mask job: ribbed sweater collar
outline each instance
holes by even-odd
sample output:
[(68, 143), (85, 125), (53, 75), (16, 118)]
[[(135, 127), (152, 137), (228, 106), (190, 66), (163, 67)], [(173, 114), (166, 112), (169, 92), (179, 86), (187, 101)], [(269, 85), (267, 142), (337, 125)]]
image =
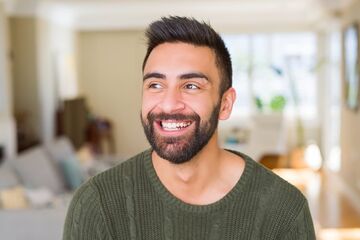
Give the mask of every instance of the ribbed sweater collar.
[(234, 187), (224, 197), (217, 201), (213, 203), (205, 205), (197, 205), (186, 203), (176, 197), (171, 193), (167, 190), (158, 177), (152, 162), (152, 156), (151, 158), (152, 149), (149, 149), (143, 153), (144, 166), (148, 176), (151, 183), (166, 205), (171, 208), (177, 208), (186, 211), (196, 213), (203, 213), (207, 212), (216, 211), (225, 207), (230, 204), (234, 203), (236, 198), (241, 195), (244, 190), (247, 186), (248, 179), (252, 176), (252, 173), (254, 168), (254, 164), (253, 160), (244, 154), (238, 152), (227, 150), (241, 157), (245, 160), (245, 167), (243, 172), (240, 178)]

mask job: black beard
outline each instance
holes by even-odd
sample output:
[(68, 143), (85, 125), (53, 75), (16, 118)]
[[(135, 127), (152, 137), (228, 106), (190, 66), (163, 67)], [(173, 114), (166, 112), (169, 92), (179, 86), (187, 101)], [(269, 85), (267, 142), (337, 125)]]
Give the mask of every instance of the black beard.
[[(213, 109), (210, 118), (202, 123), (199, 115), (195, 113), (189, 115), (179, 114), (167, 114), (163, 113), (155, 114), (150, 112), (147, 116), (147, 122), (141, 116), (141, 119), (145, 134), (152, 148), (160, 157), (169, 161), (175, 164), (179, 164), (187, 162), (193, 158), (209, 141), (217, 128), (220, 109), (220, 101)], [(167, 120), (169, 119), (178, 120), (192, 120), (195, 124), (195, 130), (191, 133), (184, 136), (176, 137), (165, 137), (157, 135), (154, 131), (154, 121)]]

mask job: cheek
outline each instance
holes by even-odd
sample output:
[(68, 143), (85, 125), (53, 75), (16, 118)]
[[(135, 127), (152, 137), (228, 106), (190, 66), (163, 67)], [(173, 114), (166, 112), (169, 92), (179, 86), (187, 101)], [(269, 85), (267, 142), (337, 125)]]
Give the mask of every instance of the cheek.
[(143, 95), (142, 100), (141, 114), (143, 118), (146, 118), (147, 114), (157, 106), (157, 102), (154, 98)]
[(208, 99), (209, 100), (207, 100), (203, 98), (201, 99), (193, 99), (190, 101), (188, 101), (185, 103), (192, 112), (194, 112), (199, 115), (202, 120), (205, 120), (209, 118), (210, 117), (214, 107), (214, 105), (212, 101)]

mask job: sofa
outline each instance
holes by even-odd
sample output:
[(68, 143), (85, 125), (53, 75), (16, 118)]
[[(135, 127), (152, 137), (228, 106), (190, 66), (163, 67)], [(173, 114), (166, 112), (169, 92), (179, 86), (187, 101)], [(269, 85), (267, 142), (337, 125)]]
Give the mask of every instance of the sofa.
[(0, 166), (0, 239), (9, 240), (54, 240), (61, 239), (63, 226), (67, 209), (73, 193), (80, 184), (88, 178), (114, 165), (117, 161), (111, 160), (101, 161), (94, 159), (89, 160), (85, 163), (81, 162), (68, 138), (62, 137), (53, 142), (45, 145), (34, 147), (21, 153), (15, 158), (5, 160)]

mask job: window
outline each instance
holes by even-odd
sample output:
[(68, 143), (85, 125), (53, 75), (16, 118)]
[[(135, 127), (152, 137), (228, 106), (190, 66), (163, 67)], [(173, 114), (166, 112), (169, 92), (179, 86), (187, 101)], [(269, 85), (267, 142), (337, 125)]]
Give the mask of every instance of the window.
[(316, 87), (316, 71), (319, 65), (316, 58), (316, 35), (313, 33), (273, 33), (275, 34), (227, 35), (223, 36), (225, 43), (228, 48), (232, 58), (233, 66), (233, 85), (237, 92), (237, 100), (234, 106), (234, 115), (248, 115), (257, 111), (257, 106), (255, 103), (255, 98), (259, 98), (264, 104), (264, 111), (272, 111), (266, 107), (274, 96), (282, 96), (286, 99), (285, 114), (292, 115), (299, 113), (303, 118), (310, 119), (316, 118), (316, 106), (317, 100)]

